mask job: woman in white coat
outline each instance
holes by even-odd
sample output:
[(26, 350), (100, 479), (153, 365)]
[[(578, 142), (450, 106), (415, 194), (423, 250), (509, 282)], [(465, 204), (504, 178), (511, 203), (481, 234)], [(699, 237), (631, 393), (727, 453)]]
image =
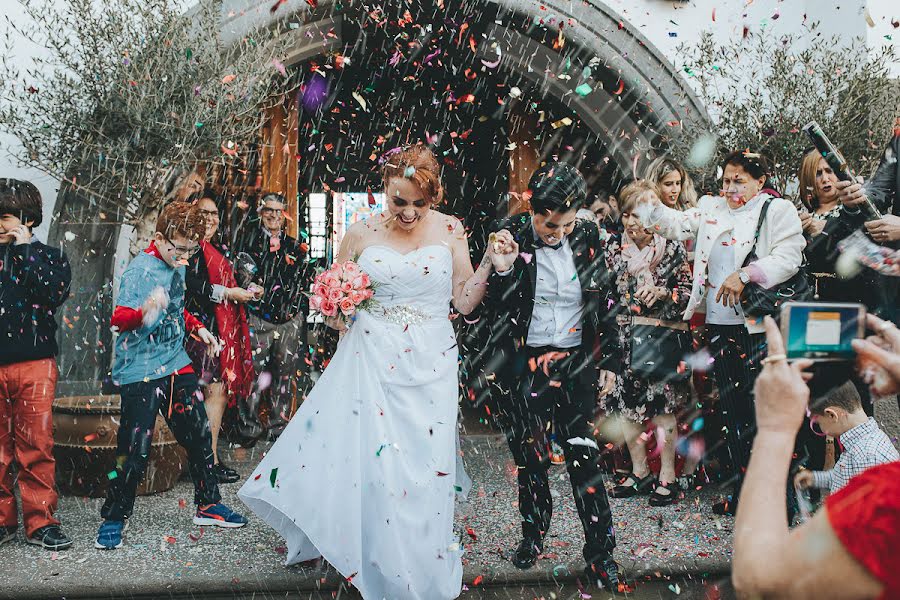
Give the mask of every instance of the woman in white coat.
[[(731, 496), (713, 506), (715, 514), (734, 515), (755, 432), (755, 418), (752, 393), (761, 358), (765, 356), (765, 338), (762, 320), (744, 314), (740, 300), (744, 287), (752, 282), (768, 289), (784, 282), (796, 274), (802, 264), (802, 253), (806, 243), (797, 211), (791, 202), (762, 192), (767, 178), (768, 166), (763, 156), (747, 152), (733, 152), (722, 161), (722, 195), (701, 197), (698, 205), (683, 212), (668, 207), (657, 200), (648, 199), (648, 208), (643, 211), (642, 220), (665, 238), (679, 240), (695, 239), (694, 269), (691, 295), (683, 317), (688, 321), (700, 305), (704, 305), (715, 379), (720, 392), (720, 405), (735, 476)], [(770, 205), (761, 229), (756, 248), (757, 260), (744, 265), (751, 250), (761, 209), (768, 201)]]

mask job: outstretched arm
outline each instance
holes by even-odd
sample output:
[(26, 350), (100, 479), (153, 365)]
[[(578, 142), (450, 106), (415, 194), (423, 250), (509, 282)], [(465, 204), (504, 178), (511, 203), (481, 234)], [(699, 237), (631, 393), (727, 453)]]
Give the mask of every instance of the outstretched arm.
[(493, 268), (489, 249), (486, 250), (477, 268), (473, 269), (470, 259), (468, 240), (464, 227), (460, 221), (454, 218), (448, 243), (453, 257), (453, 305), (457, 311), (468, 316), (483, 300), (487, 287), (487, 282)]
[(796, 433), (802, 423), (809, 396), (802, 373), (811, 361), (797, 361), (790, 366), (786, 360), (783, 339), (773, 319), (765, 317), (769, 356), (773, 359), (765, 365), (755, 385), (757, 424), (758, 429), (744, 483), (735, 523), (733, 571), (732, 579), (739, 597), (762, 598), (817, 598), (824, 594), (831, 598), (873, 598), (878, 596), (881, 585), (844, 547), (831, 525), (825, 508), (808, 522), (790, 531), (787, 524), (785, 488)]

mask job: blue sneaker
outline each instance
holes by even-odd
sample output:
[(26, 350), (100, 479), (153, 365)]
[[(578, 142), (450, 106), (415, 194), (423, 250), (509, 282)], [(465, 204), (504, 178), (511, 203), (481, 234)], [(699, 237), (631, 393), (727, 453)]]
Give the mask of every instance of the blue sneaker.
[(122, 535), (124, 530), (124, 521), (115, 521), (105, 520), (101, 525), (99, 529), (97, 539), (95, 543), (95, 548), (103, 550), (109, 550), (121, 548), (123, 545)]
[(238, 528), (242, 527), (248, 523), (247, 519), (241, 515), (233, 511), (225, 505), (220, 503), (203, 506), (199, 506), (192, 522), (196, 525), (207, 526), (215, 526), (227, 528)]

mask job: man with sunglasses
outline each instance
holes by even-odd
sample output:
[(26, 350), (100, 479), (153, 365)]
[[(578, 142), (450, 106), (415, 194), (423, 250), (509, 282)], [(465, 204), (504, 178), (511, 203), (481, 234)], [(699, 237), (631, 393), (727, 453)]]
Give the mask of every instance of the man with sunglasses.
[[(281, 194), (269, 193), (263, 196), (257, 210), (259, 221), (251, 220), (238, 237), (235, 246), (237, 252), (246, 252), (257, 265), (256, 282), (264, 289), (260, 300), (247, 304), (255, 372), (261, 375), (248, 401), (240, 404), (239, 442), (246, 447), (254, 445), (257, 439), (268, 433), (270, 439), (277, 439), (291, 418), (304, 391), (304, 385), (298, 385), (298, 376), (303, 370), (302, 356), (306, 347), (304, 336), (307, 300), (304, 294), (308, 289), (306, 250), (292, 237), (284, 231), (286, 200)], [(260, 412), (267, 414), (267, 427), (263, 427)]]
[(190, 473), (195, 487), (194, 502), (198, 506), (192, 523), (230, 528), (242, 527), (248, 521), (220, 502), (209, 423), (199, 390), (199, 381), (184, 346), (186, 332), (207, 345), (210, 352), (218, 352), (218, 341), (185, 307), (185, 266), (191, 255), (197, 251), (206, 226), (205, 220), (196, 207), (183, 202), (173, 202), (164, 208), (157, 221), (156, 232), (150, 246), (131, 261), (121, 278), (118, 297), (111, 324), (118, 331), (112, 375), (114, 382), (121, 387), (121, 417), (117, 438), (116, 464), (109, 474), (110, 482), (101, 512), (104, 521), (99, 528), (95, 548), (109, 550), (122, 547), (125, 522), (132, 514), (137, 490), (146, 470), (157, 414), (162, 414), (179, 442), (187, 452)]

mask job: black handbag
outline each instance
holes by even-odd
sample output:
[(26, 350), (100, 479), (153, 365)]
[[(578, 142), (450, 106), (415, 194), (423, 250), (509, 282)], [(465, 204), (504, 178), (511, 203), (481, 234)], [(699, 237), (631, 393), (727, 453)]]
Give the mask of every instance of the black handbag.
[[(630, 354), (631, 362), (630, 368), (636, 378), (656, 382), (670, 383), (684, 381), (691, 377), (691, 369), (684, 361), (686, 356), (692, 352), (692, 339), (686, 323), (678, 323), (678, 329), (665, 325), (666, 321), (660, 321), (650, 318), (636, 318), (634, 320), (647, 321), (654, 321), (659, 324), (633, 324), (631, 328), (631, 350)], [(683, 325), (684, 329), (679, 328)]]
[[(761, 319), (765, 315), (777, 316), (783, 303), (793, 301), (808, 301), (813, 299), (813, 292), (802, 266), (794, 276), (772, 288), (767, 289), (753, 282), (747, 284), (742, 294), (741, 303), (744, 314)], [(757, 260), (756, 249), (758, 239), (772, 198), (766, 200), (761, 210), (755, 233), (753, 245), (743, 264), (743, 268)]]

